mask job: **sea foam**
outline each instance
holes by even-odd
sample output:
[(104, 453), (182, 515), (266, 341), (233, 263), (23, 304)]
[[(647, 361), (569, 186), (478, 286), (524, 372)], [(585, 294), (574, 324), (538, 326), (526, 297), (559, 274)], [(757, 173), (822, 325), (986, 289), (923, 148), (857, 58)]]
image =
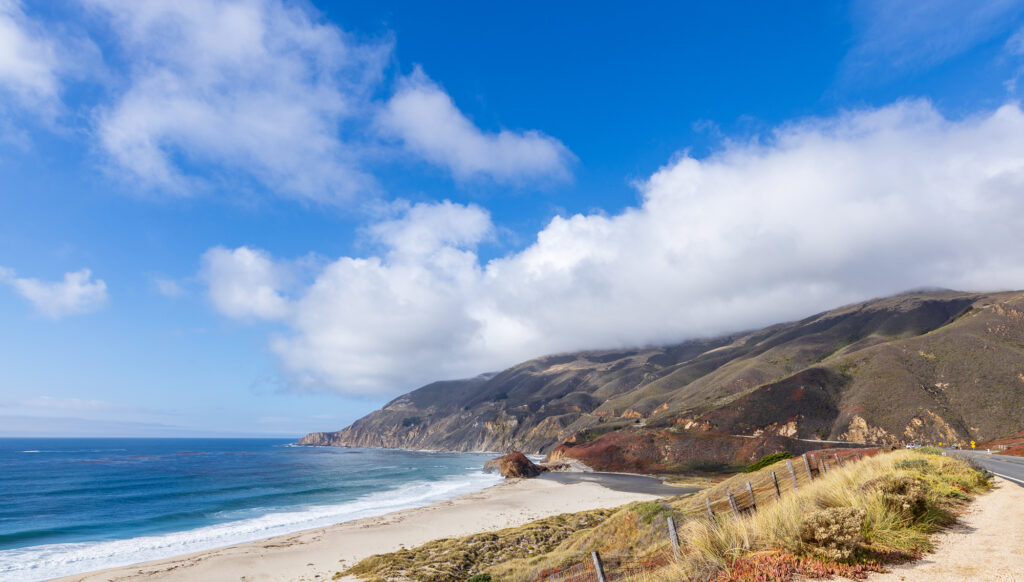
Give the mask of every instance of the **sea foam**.
[(316, 505), (293, 510), (272, 512), (255, 517), (206, 526), (185, 531), (117, 540), (41, 545), (0, 551), (0, 579), (9, 582), (24, 582), (40, 580), (133, 564), (222, 547), (383, 514), (402, 509), (417, 507), (484, 489), (501, 481), (501, 476), (474, 471), (466, 475), (449, 477), (438, 481), (409, 483), (394, 489), (370, 493), (351, 501), (333, 505)]

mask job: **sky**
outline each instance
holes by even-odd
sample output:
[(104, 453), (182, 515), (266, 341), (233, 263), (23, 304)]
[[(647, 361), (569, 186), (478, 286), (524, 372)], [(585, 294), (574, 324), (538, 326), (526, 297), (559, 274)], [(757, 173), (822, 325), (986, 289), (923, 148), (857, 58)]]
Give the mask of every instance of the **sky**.
[(331, 2), (326, 0), (0, 1), (0, 436), (291, 436), (339, 429), (402, 393), (435, 380), (475, 376), (548, 353), (663, 344), (788, 321), (852, 302), (923, 287), (992, 291), (1024, 287), (1024, 1), (682, 2), (621, 3)]

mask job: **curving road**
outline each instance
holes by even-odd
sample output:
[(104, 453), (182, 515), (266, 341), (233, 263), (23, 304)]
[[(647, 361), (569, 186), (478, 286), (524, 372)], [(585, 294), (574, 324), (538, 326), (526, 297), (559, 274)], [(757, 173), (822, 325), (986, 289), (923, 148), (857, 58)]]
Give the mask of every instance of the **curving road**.
[(947, 454), (958, 455), (974, 459), (985, 468), (1000, 477), (1018, 485), (1024, 487), (1024, 457), (1020, 457), (1001, 455), (975, 451), (959, 451), (947, 450)]

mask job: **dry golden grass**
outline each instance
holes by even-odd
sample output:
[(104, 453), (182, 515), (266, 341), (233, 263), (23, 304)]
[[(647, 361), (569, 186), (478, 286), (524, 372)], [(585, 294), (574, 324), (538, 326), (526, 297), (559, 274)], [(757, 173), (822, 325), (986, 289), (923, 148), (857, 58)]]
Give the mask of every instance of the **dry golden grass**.
[[(762, 505), (757, 512), (716, 520), (690, 519), (680, 527), (680, 539), (684, 550), (681, 560), (658, 571), (647, 573), (633, 579), (646, 582), (708, 579), (719, 573), (727, 572), (737, 560), (761, 552), (783, 551), (795, 555), (815, 554), (815, 549), (800, 534), (807, 517), (824, 508), (853, 508), (863, 511), (862, 540), (854, 559), (871, 560), (881, 556), (915, 555), (930, 548), (929, 534), (952, 520), (951, 508), (959, 501), (967, 499), (968, 494), (986, 489), (989, 485), (983, 476), (957, 460), (907, 451), (900, 451), (862, 460), (831, 471), (793, 493), (786, 494), (778, 502)], [(896, 506), (891, 501), (893, 493), (886, 485), (902, 479), (919, 484), (924, 503), (918, 510)]]
[[(690, 580), (744, 580), (740, 571), (766, 567), (812, 572), (850, 573), (876, 568), (879, 561), (913, 557), (929, 549), (929, 534), (950, 521), (955, 504), (988, 487), (984, 477), (958, 460), (910, 451), (898, 451), (845, 463), (809, 480), (801, 458), (794, 459), (794, 468), (801, 467), (795, 492), (785, 461), (753, 473), (737, 475), (697, 495), (627, 505), (604, 515), (600, 522), (565, 531), (576, 520), (567, 516), (551, 520), (557, 527), (546, 544), (539, 522), (491, 534), (436, 542), (423, 547), (368, 559), (348, 572), (377, 580), (404, 579), (431, 579), (442, 572), (487, 573), (500, 582), (559, 580), (558, 572), (589, 560), (589, 552), (600, 551), (613, 564), (620, 560), (645, 565), (648, 571), (617, 578), (647, 582)], [(724, 497), (729, 490), (739, 499), (748, 496), (745, 485), (748, 479), (755, 488), (758, 511), (745, 511), (735, 518)], [(676, 522), (682, 549), (680, 560), (673, 560), (666, 527), (670, 515)], [(707, 519), (705, 495), (714, 501), (716, 520)], [(783, 495), (777, 500), (770, 473), (776, 471)], [(850, 519), (861, 525), (859, 535), (851, 533)], [(850, 557), (842, 563), (828, 561), (840, 555)], [(502, 542), (525, 539), (531, 543), (506, 544)], [(816, 534), (807, 534), (810, 522)]]

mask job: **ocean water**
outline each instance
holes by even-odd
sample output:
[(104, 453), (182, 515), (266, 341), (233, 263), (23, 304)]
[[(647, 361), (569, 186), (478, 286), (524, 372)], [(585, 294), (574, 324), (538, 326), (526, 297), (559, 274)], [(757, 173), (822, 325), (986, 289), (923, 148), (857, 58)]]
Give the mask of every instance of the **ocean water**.
[(0, 580), (7, 582), (32, 581), (140, 562), (244, 542), (423, 505), (479, 490), (498, 482), (501, 477), (481, 472), (482, 463), (494, 455), (290, 446), (289, 441), (265, 439), (0, 439)]

